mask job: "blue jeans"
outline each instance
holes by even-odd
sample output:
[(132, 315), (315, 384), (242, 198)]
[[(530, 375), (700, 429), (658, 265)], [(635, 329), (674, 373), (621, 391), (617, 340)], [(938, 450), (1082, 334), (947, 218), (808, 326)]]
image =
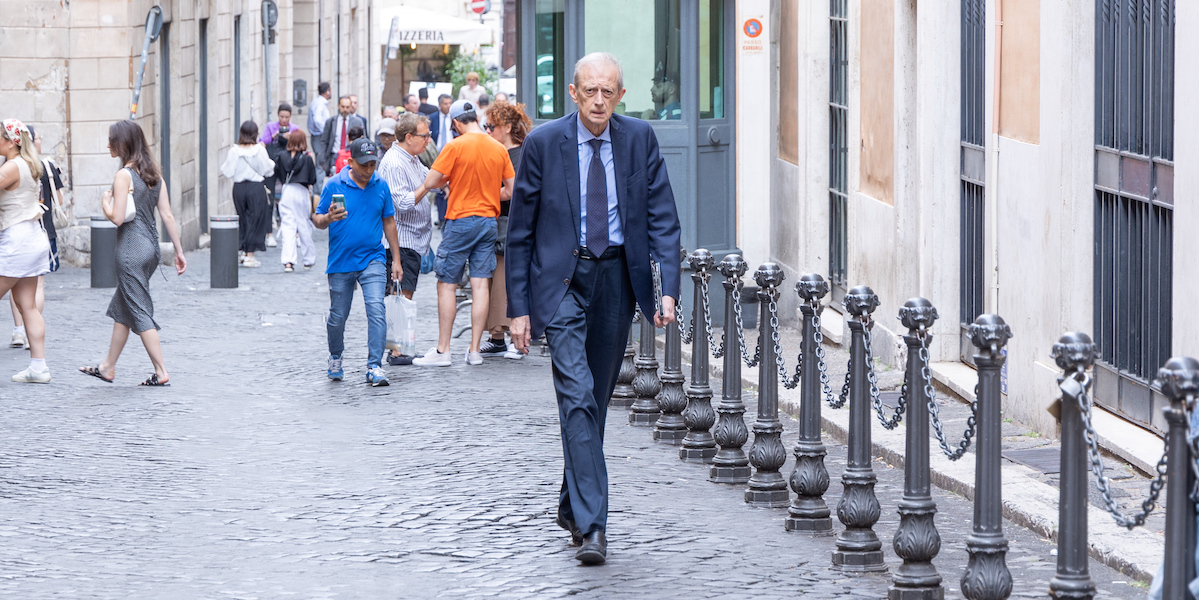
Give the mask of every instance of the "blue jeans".
[(327, 332), (329, 351), (332, 356), (342, 357), (344, 350), (344, 337), (345, 323), (351, 307), (356, 283), (361, 285), (368, 322), (368, 368), (380, 367), (385, 344), (386, 334), (386, 321), (384, 303), (384, 295), (387, 278), (384, 263), (376, 260), (370, 262), (364, 270), (356, 272), (332, 273), (327, 274), (329, 284), (331, 304), (327, 324)]

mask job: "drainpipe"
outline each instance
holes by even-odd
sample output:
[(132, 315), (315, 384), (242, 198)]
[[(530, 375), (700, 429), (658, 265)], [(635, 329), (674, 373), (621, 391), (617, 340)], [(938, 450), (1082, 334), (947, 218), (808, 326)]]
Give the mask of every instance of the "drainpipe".
[(992, 201), (987, 204), (988, 235), (991, 239), (992, 262), (991, 277), (992, 302), (990, 312), (996, 314), (1000, 313), (999, 302), (999, 281), (998, 276), (999, 260), (998, 225), (999, 183), (999, 128), (1001, 112), (1001, 79), (1003, 27), (1003, 0), (995, 0), (995, 53), (993, 83), (992, 152), (991, 171), (988, 183), (992, 190)]

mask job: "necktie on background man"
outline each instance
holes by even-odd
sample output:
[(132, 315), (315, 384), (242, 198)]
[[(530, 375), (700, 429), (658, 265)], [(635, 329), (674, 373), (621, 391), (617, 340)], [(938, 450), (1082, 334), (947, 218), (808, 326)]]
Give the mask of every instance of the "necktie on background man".
[(604, 140), (593, 139), (588, 142), (592, 148), (592, 156), (588, 172), (587, 183), (587, 217), (586, 221), (587, 227), (586, 246), (591, 253), (598, 257), (608, 248), (609, 240), (608, 202), (606, 184), (606, 174), (600, 155), (600, 149)]
[(345, 117), (341, 117), (341, 123), (340, 144), (339, 151), (345, 150), (347, 143), (347, 123), (348, 119)]

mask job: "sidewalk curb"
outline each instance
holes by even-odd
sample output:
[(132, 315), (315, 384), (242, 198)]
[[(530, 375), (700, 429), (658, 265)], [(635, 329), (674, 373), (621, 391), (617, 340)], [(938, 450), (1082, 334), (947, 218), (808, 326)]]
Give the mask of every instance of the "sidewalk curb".
[[(1146, 583), (1151, 581), (1164, 557), (1164, 540), (1162, 536), (1139, 528), (1130, 531), (1118, 526), (1104, 510), (1088, 504), (1088, 553), (1091, 558), (1128, 576)], [(1031, 470), (1024, 466), (1008, 463), (1002, 468), (1003, 514), (1005, 518), (1055, 542), (1059, 517), (1059, 489), (1034, 479)], [(960, 461), (950, 461), (939, 449), (934, 439), (930, 438), (930, 452), (931, 482), (938, 487), (974, 500), (974, 465), (972, 452)], [(891, 431), (872, 426), (872, 455), (885, 461), (894, 468), (903, 468), (907, 433), (901, 427)], [(822, 403), (822, 427), (824, 434), (843, 444), (847, 443), (849, 414), (846, 408), (834, 410)], [(779, 388), (779, 409), (795, 418), (800, 414), (799, 391)], [(758, 370), (742, 364), (742, 389), (757, 389)], [(712, 379), (723, 380), (722, 366), (713, 362), (709, 368)], [(684, 363), (691, 364), (691, 348), (684, 346), (682, 354)], [(656, 346), (664, 348), (664, 337), (658, 336)], [(837, 474), (830, 473), (830, 478), (836, 484)], [(718, 394), (712, 401), (719, 402)]]

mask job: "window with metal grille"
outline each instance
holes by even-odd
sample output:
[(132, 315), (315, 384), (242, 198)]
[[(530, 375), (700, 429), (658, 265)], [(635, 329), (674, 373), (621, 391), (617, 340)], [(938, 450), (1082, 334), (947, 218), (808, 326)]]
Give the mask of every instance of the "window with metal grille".
[(968, 335), (968, 327), (984, 310), (985, 286), (985, 118), (985, 0), (961, 0), (960, 106), (961, 148), (960, 173), (960, 263), (959, 267), (960, 313), (962, 332), (960, 344), (963, 361), (972, 362), (974, 349)]
[(848, 167), (847, 143), (848, 99), (847, 87), (848, 75), (848, 0), (830, 0), (830, 126), (829, 143), (830, 157), (829, 196), (830, 200), (829, 237), (829, 274), (835, 290), (839, 288), (843, 291), (846, 285), (848, 252), (847, 245), (847, 213)]
[(1131, 420), (1150, 425), (1160, 422), (1161, 395), (1150, 387), (1158, 368), (1168, 359), (1171, 345), (1174, 54), (1175, 0), (1096, 0), (1096, 133), (1094, 258), (1094, 329), (1101, 360), (1096, 366), (1095, 400)]

